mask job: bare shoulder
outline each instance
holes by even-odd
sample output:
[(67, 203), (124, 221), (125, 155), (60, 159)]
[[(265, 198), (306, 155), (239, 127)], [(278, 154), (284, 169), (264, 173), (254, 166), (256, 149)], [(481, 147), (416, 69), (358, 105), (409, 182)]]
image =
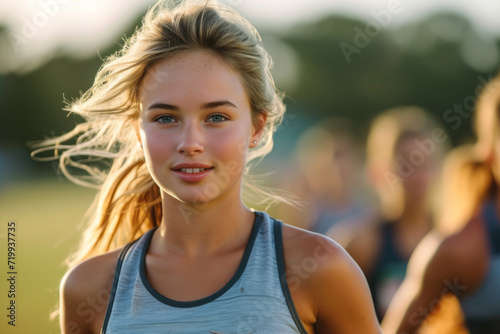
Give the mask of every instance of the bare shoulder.
[(359, 268), (347, 252), (337, 242), (326, 236), (287, 225), (283, 225), (283, 243), (286, 266), (292, 268), (297, 272), (301, 269), (304, 273), (301, 277), (306, 277), (304, 283), (311, 281), (326, 279), (331, 283), (333, 279), (339, 278), (339, 275), (348, 274), (353, 271), (359, 273)]
[(69, 270), (64, 276), (61, 282), (60, 289), (60, 321), (62, 333), (98, 333), (103, 321), (108, 302), (117, 261), (121, 249), (120, 249), (87, 259)]
[(283, 242), (287, 260), (302, 260), (311, 256), (316, 257), (324, 255), (327, 261), (326, 254), (330, 260), (336, 257), (341, 257), (345, 254), (345, 250), (334, 240), (326, 236), (289, 225), (283, 224)]
[(283, 242), (287, 280), (292, 297), (298, 313), (306, 328), (314, 328), (317, 333), (379, 333), (380, 331), (373, 308), (367, 283), (359, 267), (342, 247), (332, 239), (319, 234), (284, 225), (283, 230)]

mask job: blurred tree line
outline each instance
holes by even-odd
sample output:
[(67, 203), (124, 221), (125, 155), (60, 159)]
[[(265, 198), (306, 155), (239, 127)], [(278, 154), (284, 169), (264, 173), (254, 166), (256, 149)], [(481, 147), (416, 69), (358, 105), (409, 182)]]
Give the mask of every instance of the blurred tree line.
[[(265, 42), (270, 37), (283, 43), (294, 52), (298, 64), (296, 84), (286, 89), (288, 110), (297, 116), (291, 121), (301, 123), (301, 115), (306, 119), (319, 119), (333, 115), (345, 117), (353, 121), (361, 139), (374, 116), (382, 110), (399, 105), (418, 105), (429, 110), (440, 120), (450, 135), (453, 144), (459, 144), (470, 139), (471, 135), (469, 106), (474, 100), (477, 88), (497, 72), (498, 64), (497, 54), (500, 47), (500, 40), (496, 37), (479, 34), (474, 26), (463, 17), (453, 13), (437, 13), (419, 21), (395, 28), (388, 25), (387, 29), (377, 30), (378, 25), (340, 16), (329, 16), (317, 21), (301, 24), (285, 32), (261, 31)], [(104, 57), (119, 49), (119, 36), (107, 50), (99, 50), (93, 58), (75, 59), (66, 56), (54, 58), (37, 69), (25, 74), (10, 73), (0, 77), (0, 147), (23, 146), (28, 153), (27, 142), (66, 132), (80, 120), (76, 116), (65, 117), (63, 97), (71, 101), (91, 86), (95, 73), (103, 62), (98, 54)], [(130, 36), (140, 23), (139, 17), (124, 36)], [(453, 108), (467, 103), (465, 111)], [(7, 34), (7, 30), (0, 27), (0, 34)], [(482, 44), (490, 47), (482, 50)]]

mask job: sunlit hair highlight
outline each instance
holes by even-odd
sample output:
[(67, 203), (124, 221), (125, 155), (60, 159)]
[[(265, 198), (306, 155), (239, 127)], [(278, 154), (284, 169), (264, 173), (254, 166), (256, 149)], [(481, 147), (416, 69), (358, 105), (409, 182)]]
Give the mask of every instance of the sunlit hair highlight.
[[(254, 126), (264, 128), (257, 147), (250, 150), (247, 159), (246, 175), (250, 165), (257, 162), (271, 151), (273, 144), (272, 135), (281, 122), (285, 109), (281, 95), (277, 90), (270, 72), (272, 61), (264, 48), (259, 34), (249, 22), (230, 8), (211, 1), (185, 1), (181, 3), (165, 0), (157, 3), (145, 15), (142, 25), (117, 53), (109, 57), (97, 73), (93, 86), (76, 101), (68, 106), (67, 110), (84, 118), (84, 122), (65, 135), (42, 142), (32, 154), (40, 160), (60, 159), (59, 166), (64, 175), (77, 184), (100, 189), (89, 213), (90, 223), (86, 229), (80, 248), (70, 260), (70, 267), (90, 257), (119, 247), (141, 235), (146, 231), (159, 224), (162, 216), (160, 191), (148, 172), (135, 130), (139, 109), (139, 97), (142, 90), (152, 88), (166, 78), (154, 70), (154, 65), (181, 53), (193, 50), (206, 50), (218, 56), (233, 70), (240, 75), (249, 98)], [(249, 188), (271, 200), (280, 200), (278, 195), (255, 186), (244, 180), (244, 190)], [(267, 114), (266, 124), (259, 124), (257, 120), (260, 113)], [(54, 152), (50, 157), (44, 157), (45, 152)]]
[(499, 168), (498, 164), (500, 160), (498, 147), (500, 118), (500, 73), (483, 87), (476, 102), (474, 118), (474, 128), (477, 138), (475, 143), (463, 145), (456, 148), (447, 156), (443, 169), (442, 195), (443, 199), (440, 215), (440, 227), (444, 232), (451, 233), (461, 228), (470, 220), (472, 216), (479, 213), (484, 202), (490, 200), (498, 194), (498, 185), (500, 172), (494, 170)]

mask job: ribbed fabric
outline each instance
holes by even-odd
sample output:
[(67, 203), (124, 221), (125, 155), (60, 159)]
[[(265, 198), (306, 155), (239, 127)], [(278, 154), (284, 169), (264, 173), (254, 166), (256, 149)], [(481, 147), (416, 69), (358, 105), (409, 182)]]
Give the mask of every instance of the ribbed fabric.
[(494, 333), (500, 333), (500, 220), (496, 213), (495, 205), (492, 201), (484, 207), (483, 215), (487, 232), (487, 236), (489, 240), (490, 256), (489, 268), (483, 281), (479, 288), (470, 295), (461, 300), (461, 304), (466, 322), (468, 328), (471, 334)]
[[(143, 333), (154, 334), (164, 333), (201, 334), (251, 334), (283, 334), (294, 333), (307, 334), (299, 320), (291, 300), (286, 280), (280, 281), (280, 276), (285, 278), (281, 238), (281, 222), (274, 220), (262, 212), (255, 212), (255, 220), (251, 236), (238, 270), (229, 282), (220, 290), (212, 295), (196, 301), (183, 302), (171, 300), (160, 294), (150, 285), (145, 274), (145, 258), (154, 230), (149, 231), (131, 246), (120, 268), (118, 266), (102, 333), (113, 334)], [(275, 244), (275, 233), (279, 235), (280, 240)]]

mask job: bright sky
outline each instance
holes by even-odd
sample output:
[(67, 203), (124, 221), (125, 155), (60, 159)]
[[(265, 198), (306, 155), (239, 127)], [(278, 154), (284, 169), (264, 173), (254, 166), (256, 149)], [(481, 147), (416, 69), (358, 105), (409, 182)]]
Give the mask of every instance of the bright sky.
[[(15, 46), (14, 54), (7, 58), (0, 55), (0, 72), (30, 63), (34, 66), (48, 57), (57, 49), (62, 49), (74, 55), (89, 56), (120, 35), (137, 15), (155, 1), (150, 0), (0, 0), (0, 23), (8, 26), (11, 33), (9, 41), (0, 41), (0, 51), (7, 50), (8, 43)], [(395, 5), (401, 12), (391, 17), (390, 27), (395, 27), (406, 22), (415, 20), (431, 12), (441, 9), (450, 9), (464, 14), (478, 26), (479, 30), (500, 36), (500, 0), (312, 0), (219, 0), (234, 7), (258, 27), (284, 29), (299, 22), (309, 21), (329, 13), (345, 14), (366, 19), (372, 19), (374, 11), (386, 10)]]

